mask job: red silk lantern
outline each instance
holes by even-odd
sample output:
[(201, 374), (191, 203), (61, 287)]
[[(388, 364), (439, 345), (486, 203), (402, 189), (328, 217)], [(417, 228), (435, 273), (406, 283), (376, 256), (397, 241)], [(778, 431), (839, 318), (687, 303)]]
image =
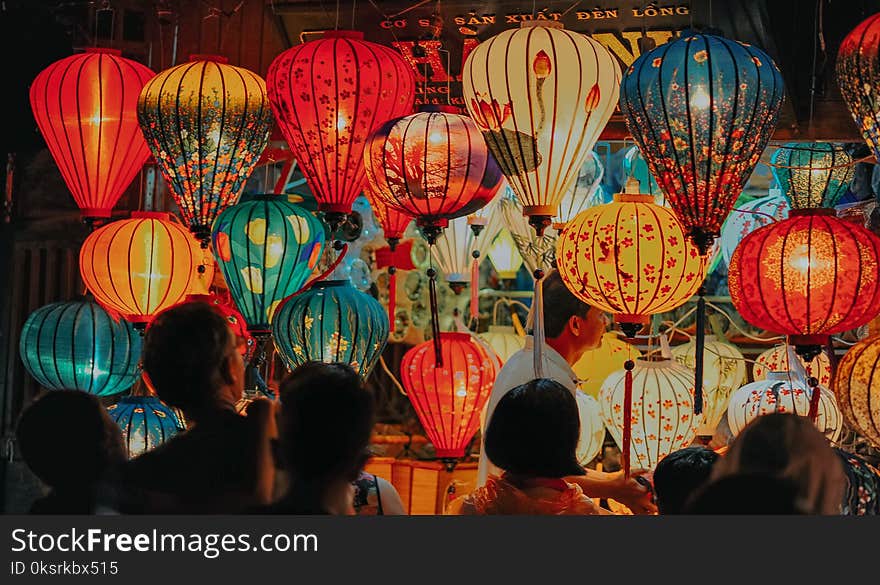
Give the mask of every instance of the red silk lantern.
[(832, 209), (790, 210), (789, 218), (757, 229), (745, 237), (733, 253), (729, 269), (729, 288), (733, 304), (746, 321), (765, 330), (789, 336), (789, 341), (808, 362), (819, 353), (831, 334), (847, 331), (865, 324), (880, 312), (880, 238), (858, 225), (836, 218)]
[(877, 89), (880, 76), (880, 14), (874, 14), (862, 22), (845, 37), (839, 48), (836, 71), (838, 83), (843, 97), (866, 142), (872, 149), (876, 157), (880, 158), (880, 102), (877, 98)]
[(444, 332), (439, 335), (443, 357), (442, 365), (437, 366), (432, 341), (425, 342), (412, 348), (404, 355), (401, 365), (401, 381), (439, 458), (449, 460), (461, 457), (465, 454), (465, 448), (478, 429), (482, 410), (489, 398), (496, 374), (497, 356), (491, 355), (489, 349), (468, 333)]
[(37, 76), (30, 88), (30, 101), (35, 119), (53, 157), (84, 218), (91, 219), (110, 217), (111, 210), (149, 157), (149, 151), (139, 126), (136, 113), (138, 95), (147, 81), (155, 75), (153, 71), (137, 62), (123, 58), (120, 50), (92, 48), (83, 53), (64, 58), (52, 64)]
[(351, 204), (364, 187), (363, 150), (368, 135), (387, 120), (410, 114), (414, 100), (415, 80), (413, 70), (399, 53), (390, 48), (363, 40), (363, 33), (352, 31), (327, 31), (322, 39), (307, 42), (284, 51), (271, 63), (267, 76), (269, 100), (277, 121), (318, 202), (318, 209), (324, 213), (334, 229), (351, 209)]

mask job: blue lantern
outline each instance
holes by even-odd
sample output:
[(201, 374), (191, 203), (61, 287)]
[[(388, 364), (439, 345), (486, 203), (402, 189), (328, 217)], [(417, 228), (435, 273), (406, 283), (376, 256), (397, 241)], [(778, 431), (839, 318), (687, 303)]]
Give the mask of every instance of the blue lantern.
[(250, 332), (256, 336), (268, 335), (273, 314), (281, 301), (299, 290), (313, 272), (320, 258), (325, 238), (323, 224), (310, 213), (289, 202), (286, 195), (258, 195), (224, 210), (215, 220), (212, 233), (215, 255), (235, 304), (244, 317)]
[(834, 207), (846, 193), (854, 177), (855, 170), (854, 161), (843, 145), (823, 142), (811, 143), (787, 143), (776, 150), (771, 159), (772, 172), (783, 192), (794, 209)]
[(367, 377), (379, 358), (388, 338), (389, 332), (388, 316), (380, 303), (371, 296), (355, 289), (348, 280), (317, 281), (306, 292), (287, 298), (278, 309), (272, 328), (276, 347), (290, 370), (308, 361), (339, 362), (351, 365), (363, 378)]
[(76, 389), (100, 396), (109, 396), (128, 390), (137, 379), (141, 352), (141, 338), (129, 322), (122, 320), (116, 321), (98, 304), (92, 300), (82, 300), (53, 303), (37, 309), (26, 319), (19, 341), (20, 356), (26, 369), (44, 389)]
[(185, 429), (173, 410), (163, 403), (156, 396), (128, 396), (122, 398), (115, 404), (108, 407), (108, 412), (113, 420), (118, 424), (122, 431), (123, 439), (127, 447), (129, 459), (134, 458), (157, 447)]

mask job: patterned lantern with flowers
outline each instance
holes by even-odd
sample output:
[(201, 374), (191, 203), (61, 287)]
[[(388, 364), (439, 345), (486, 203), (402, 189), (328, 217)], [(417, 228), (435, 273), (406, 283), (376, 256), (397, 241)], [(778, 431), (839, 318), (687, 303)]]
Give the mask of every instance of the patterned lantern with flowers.
[(163, 71), (145, 85), (138, 101), (138, 116), (145, 138), (164, 176), (185, 223), (194, 234), (207, 245), (213, 221), (222, 210), (235, 203), (268, 142), (272, 119), (263, 78), (248, 70), (229, 65), (224, 57), (205, 55), (193, 55), (190, 61)]
[(784, 94), (784, 84), (780, 72), (768, 55), (756, 47), (717, 36), (686, 31), (679, 39), (642, 54), (625, 73), (620, 89), (620, 107), (630, 131), (671, 207), (702, 254), (707, 254), (722, 225), (775, 129)]
[(848, 351), (839, 362), (832, 386), (844, 418), (850, 427), (864, 437), (876, 448), (880, 448), (880, 384), (877, 379), (880, 374), (880, 336), (873, 336), (859, 342)]
[(880, 159), (880, 101), (877, 97), (877, 89), (880, 85), (880, 13), (871, 16), (854, 28), (841, 42), (837, 57), (836, 68), (837, 80), (842, 95), (850, 111), (866, 142), (872, 149), (876, 158)]
[(767, 196), (756, 198), (740, 203), (740, 199), (722, 226), (720, 246), (723, 257), (728, 267), (734, 251), (740, 242), (744, 238), (757, 228), (786, 218), (789, 210), (789, 205), (781, 190), (772, 188)]
[[(794, 369), (789, 362), (789, 345), (778, 345), (763, 352), (756, 358), (752, 372), (754, 381), (765, 380), (770, 372), (786, 372)], [(822, 351), (813, 360), (808, 362), (797, 356), (798, 361), (808, 377), (815, 377), (821, 386), (830, 387), (832, 379), (832, 372), (830, 360), (826, 352)]]
[(771, 159), (772, 171), (781, 189), (794, 209), (826, 207), (833, 208), (847, 191), (855, 173), (855, 165), (852, 157), (843, 145), (823, 142), (811, 143), (787, 143), (775, 151)]

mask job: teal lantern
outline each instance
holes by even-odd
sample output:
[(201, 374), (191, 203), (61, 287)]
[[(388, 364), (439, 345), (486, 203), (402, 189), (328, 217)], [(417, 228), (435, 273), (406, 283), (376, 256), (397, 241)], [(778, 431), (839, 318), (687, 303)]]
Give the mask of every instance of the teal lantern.
[(348, 280), (317, 281), (306, 292), (287, 298), (278, 309), (272, 328), (276, 347), (290, 370), (308, 361), (339, 362), (350, 365), (365, 379), (378, 361), (390, 333), (387, 314), (380, 303), (371, 296), (354, 288)]
[(129, 458), (134, 458), (157, 447), (185, 429), (173, 410), (163, 403), (156, 396), (128, 396), (123, 398), (118, 402), (108, 407), (108, 413), (121, 429)]
[(110, 396), (127, 390), (137, 381), (141, 351), (141, 338), (129, 322), (112, 318), (101, 306), (92, 300), (84, 299), (67, 302), (52, 303), (37, 309), (26, 319), (19, 341), (20, 356), (27, 371), (46, 389), (74, 389), (100, 396)]
[(843, 145), (825, 142), (813, 142), (811, 143), (786, 143), (775, 151), (771, 159), (772, 171), (782, 191), (787, 198), (793, 209), (817, 208), (822, 207), (833, 208), (846, 193), (854, 177), (855, 169), (855, 161)]
[(320, 258), (325, 240), (324, 225), (309, 212), (287, 200), (287, 195), (258, 195), (224, 210), (215, 220), (212, 232), (215, 255), (236, 306), (248, 324), (248, 330), (256, 337), (269, 335), (273, 313), (281, 301), (299, 290), (313, 272)]

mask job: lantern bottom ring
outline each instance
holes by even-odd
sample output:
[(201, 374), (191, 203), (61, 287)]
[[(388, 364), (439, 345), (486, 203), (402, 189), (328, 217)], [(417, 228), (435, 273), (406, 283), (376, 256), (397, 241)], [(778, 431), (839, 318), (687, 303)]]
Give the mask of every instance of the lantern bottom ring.
[(790, 335), (788, 339), (789, 344), (794, 346), (797, 354), (807, 362), (810, 362), (822, 353), (824, 345), (828, 343), (830, 337), (826, 335)]
[(701, 256), (706, 256), (711, 251), (714, 241), (721, 234), (707, 232), (699, 228), (694, 228), (690, 231), (689, 235), (692, 241), (699, 251)]

